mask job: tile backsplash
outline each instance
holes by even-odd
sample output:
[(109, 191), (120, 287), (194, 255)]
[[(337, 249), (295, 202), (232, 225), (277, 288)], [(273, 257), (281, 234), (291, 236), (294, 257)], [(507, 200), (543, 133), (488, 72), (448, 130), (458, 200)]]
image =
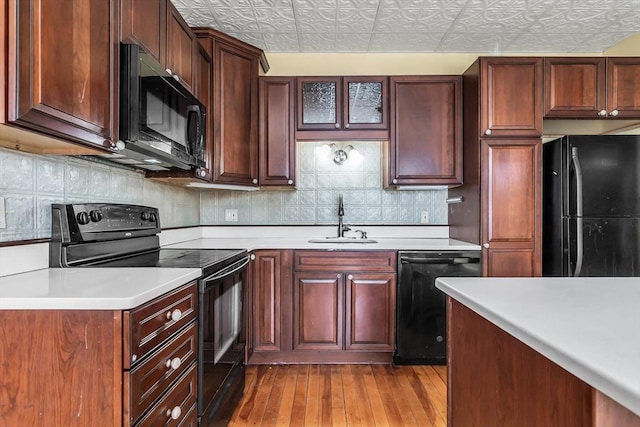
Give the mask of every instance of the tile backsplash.
[(350, 144), (362, 155), (359, 161), (353, 161), (354, 155), (342, 165), (337, 165), (326, 155), (321, 155), (318, 149), (326, 143), (299, 142), (297, 146), (297, 189), (272, 190), (253, 192), (201, 192), (200, 217), (201, 225), (231, 225), (237, 223), (225, 221), (225, 209), (238, 209), (238, 224), (257, 224), (275, 225), (288, 224), (321, 225), (337, 223), (337, 207), (339, 194), (343, 194), (345, 210), (344, 222), (348, 224), (416, 225), (421, 223), (421, 212), (427, 211), (430, 224), (447, 225), (447, 189), (410, 191), (382, 190), (382, 144), (378, 142), (340, 142), (337, 146), (344, 147)]
[[(0, 148), (0, 197), (4, 198), (6, 227), (0, 230), (0, 242), (46, 238), (50, 237), (50, 204), (56, 203), (108, 202), (140, 204), (157, 207), (160, 211), (162, 227), (176, 227), (206, 225), (324, 225), (337, 223), (337, 203), (339, 194), (344, 195), (345, 224), (394, 225), (420, 225), (421, 212), (428, 212), (429, 224), (447, 225), (446, 190), (399, 191), (382, 189), (381, 143), (377, 142), (350, 142), (362, 156), (357, 162), (354, 155), (343, 165), (337, 165), (325, 155), (320, 155), (317, 149), (325, 143), (302, 142), (297, 145), (297, 189), (250, 191), (195, 190), (145, 179), (142, 174), (105, 163), (77, 157), (38, 155)], [(238, 209), (238, 222), (225, 222), (225, 209)], [(348, 143), (337, 143), (344, 148)]]
[(58, 203), (106, 202), (140, 204), (158, 207), (162, 226), (171, 227), (200, 225), (199, 208), (200, 199), (198, 191), (165, 184), (145, 179), (142, 174), (120, 168), (75, 157), (38, 155), (0, 148), (0, 197), (5, 198), (5, 210), (6, 228), (0, 230), (0, 241), (24, 240), (50, 237), (51, 221), (50, 204)]

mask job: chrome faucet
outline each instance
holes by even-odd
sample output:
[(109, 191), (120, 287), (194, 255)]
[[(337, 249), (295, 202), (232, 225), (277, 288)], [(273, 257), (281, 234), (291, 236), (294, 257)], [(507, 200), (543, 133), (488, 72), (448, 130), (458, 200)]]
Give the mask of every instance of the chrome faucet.
[(342, 238), (343, 237), (345, 232), (350, 230), (350, 227), (347, 226), (343, 224), (344, 209), (343, 202), (343, 198), (342, 194), (339, 194), (338, 218), (338, 238)]

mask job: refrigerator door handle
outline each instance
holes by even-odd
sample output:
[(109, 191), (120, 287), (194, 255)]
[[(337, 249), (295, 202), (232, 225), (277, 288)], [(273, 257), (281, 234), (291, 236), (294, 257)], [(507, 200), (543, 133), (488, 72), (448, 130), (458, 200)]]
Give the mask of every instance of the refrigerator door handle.
[(578, 151), (577, 147), (571, 147), (571, 161), (575, 170), (576, 184), (576, 265), (573, 273), (573, 277), (578, 277), (580, 274), (583, 261), (583, 199), (582, 190), (583, 188), (582, 175), (580, 163), (578, 156)]

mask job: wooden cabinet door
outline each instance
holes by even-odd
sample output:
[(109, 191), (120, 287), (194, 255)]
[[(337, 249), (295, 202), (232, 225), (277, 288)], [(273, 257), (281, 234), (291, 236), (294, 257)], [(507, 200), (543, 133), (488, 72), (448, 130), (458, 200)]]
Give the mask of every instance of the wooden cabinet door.
[(149, 54), (155, 58), (160, 64), (164, 63), (164, 56), (166, 49), (166, 24), (167, 0), (121, 0), (121, 40), (138, 44)]
[(295, 87), (295, 77), (260, 77), (259, 82), (259, 95), (260, 100), (259, 111), (259, 182), (261, 186), (295, 186), (295, 180)]
[(388, 101), (389, 97), (388, 90), (388, 77), (342, 77), (342, 84), (343, 115), (342, 119), (343, 129), (355, 130), (362, 129), (388, 129)]
[(103, 0), (98, 1), (68, 0), (62, 5), (55, 1), (44, 2), (29, 0), (8, 1), (9, 37), (10, 44), (9, 53), (15, 48), (15, 57), (9, 65), (7, 118), (10, 122), (69, 140), (99, 147), (111, 148), (117, 137), (118, 79), (117, 74), (118, 36), (118, 20), (115, 1)]
[(344, 341), (344, 275), (340, 273), (322, 272), (295, 272), (294, 275), (293, 332), (294, 339), (293, 350), (342, 350)]
[(481, 233), (483, 245), (483, 274), (494, 276), (537, 276), (541, 274), (540, 247), (541, 219), (541, 140), (537, 138), (517, 140), (482, 140), (481, 154), (483, 166), (482, 177), (482, 228)]
[(628, 118), (636, 118), (640, 117), (640, 57), (612, 57), (606, 59), (607, 75), (607, 113), (609, 117)]
[(213, 165), (213, 138), (212, 134), (213, 124), (212, 114), (213, 106), (212, 85), (213, 87), (212, 76), (212, 59), (206, 48), (196, 41), (198, 49), (197, 60), (196, 79), (194, 82), (194, 94), (206, 109), (205, 124), (205, 144), (204, 148), (205, 152), (205, 167), (199, 170), (198, 178), (208, 181), (211, 180)]
[(258, 56), (227, 43), (214, 40), (214, 105), (213, 109), (214, 123), (214, 170), (213, 181), (222, 184), (234, 184), (254, 186), (258, 184), (258, 138), (257, 126), (258, 104)]
[(252, 321), (253, 345), (254, 351), (281, 351), (281, 293), (283, 253), (279, 251), (256, 251), (252, 269), (252, 286), (253, 304), (251, 308)]
[(412, 77), (391, 77), (391, 134), (388, 152), (388, 159), (385, 163), (389, 170), (385, 175), (385, 185), (457, 185), (462, 183), (462, 81), (460, 76), (416, 76)]
[(343, 125), (341, 80), (339, 77), (299, 77), (297, 80), (297, 130), (341, 130)]
[(347, 275), (346, 286), (346, 312), (345, 317), (346, 321), (345, 350), (393, 351), (395, 343), (395, 313), (396, 275), (392, 273), (352, 273)]
[(601, 57), (587, 57), (557, 58), (549, 57), (544, 59), (545, 76), (544, 80), (545, 96), (545, 117), (563, 117), (594, 118), (606, 116), (605, 59)]
[(167, 22), (167, 38), (166, 65), (174, 76), (178, 76), (179, 80), (191, 91), (193, 90), (194, 76), (194, 59), (196, 52), (195, 36), (191, 31), (189, 27), (170, 1), (168, 1)]
[(512, 57), (490, 57), (481, 59), (481, 108), (480, 127), (481, 135), (485, 137), (536, 137), (542, 135), (542, 100), (543, 94), (542, 87), (543, 81), (542, 58)]

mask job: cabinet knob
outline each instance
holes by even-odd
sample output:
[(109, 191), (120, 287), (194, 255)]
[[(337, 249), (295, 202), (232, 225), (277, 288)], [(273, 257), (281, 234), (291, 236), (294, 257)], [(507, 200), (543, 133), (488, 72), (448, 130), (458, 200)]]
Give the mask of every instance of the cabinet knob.
[(492, 133), (491, 129), (487, 129), (485, 132), (485, 135), (491, 135)]
[(490, 247), (489, 243), (484, 243), (482, 246), (485, 248), (489, 248)]
[(345, 129), (349, 129), (350, 126), (348, 122), (346, 125), (345, 123)]
[(292, 185), (293, 184), (293, 180), (289, 179), (287, 182), (288, 185)]
[(258, 180), (259, 179), (256, 178), (252, 179), (252, 184), (258, 184)]
[(178, 406), (177, 406), (172, 409), (167, 409), (166, 414), (166, 416), (174, 420), (177, 420), (181, 415), (181, 408)]
[(255, 254), (251, 254), (250, 257), (251, 260), (255, 260), (256, 256), (255, 258)]
[(170, 368), (175, 370), (179, 368), (181, 365), (181, 359), (178, 357), (176, 357), (172, 359), (167, 359), (165, 365), (167, 369), (171, 369)]
[(341, 276), (341, 275), (339, 272), (337, 275), (336, 275), (339, 280)]
[(206, 172), (205, 169), (201, 168), (199, 168), (196, 173), (198, 177), (204, 178), (206, 176)]
[(607, 114), (606, 110), (601, 110), (598, 112), (598, 116), (603, 117), (607, 115)]
[(398, 180), (394, 178), (393, 180), (392, 178), (392, 183), (395, 184), (397, 184)]
[(182, 315), (182, 313), (180, 309), (175, 309), (172, 311), (167, 312), (166, 317), (171, 320), (176, 322), (181, 319)]
[(113, 141), (109, 141), (111, 140), (107, 141), (107, 145), (111, 148), (117, 151), (123, 150), (125, 147), (125, 142), (121, 140)]
[(340, 128), (340, 123), (335, 123), (335, 128), (338, 129)]
[(348, 280), (353, 280), (353, 275), (351, 274), (350, 273), (347, 277)]
[(173, 73), (171, 69), (170, 68), (166, 68), (165, 71), (167, 74), (172, 75), (173, 75)]
[(609, 114), (610, 116), (614, 117), (618, 116), (619, 113), (617, 109), (612, 110)]

